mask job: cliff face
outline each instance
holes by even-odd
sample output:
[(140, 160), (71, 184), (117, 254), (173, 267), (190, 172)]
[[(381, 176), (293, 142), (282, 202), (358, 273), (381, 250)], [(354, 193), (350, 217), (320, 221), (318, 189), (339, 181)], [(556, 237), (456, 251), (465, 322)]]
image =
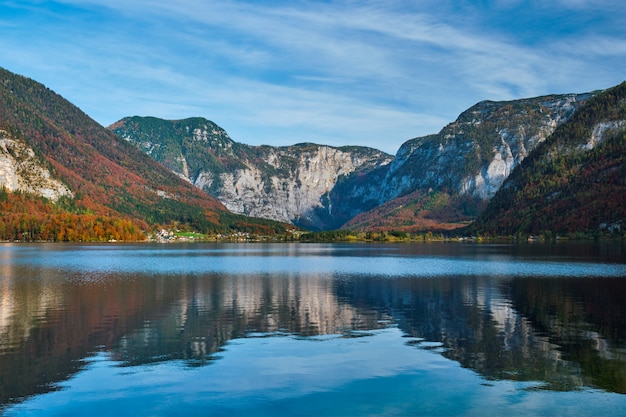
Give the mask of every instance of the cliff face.
[(62, 196), (66, 196), (73, 197), (73, 194), (66, 185), (53, 177), (43, 161), (37, 157), (35, 151), (31, 148), (23, 141), (11, 137), (8, 132), (0, 130), (0, 186), (11, 192), (19, 191), (36, 194), (55, 202)]
[(461, 114), (457, 120), (444, 128), (440, 133), (410, 140), (401, 145), (382, 182), (364, 194), (365, 198), (372, 197), (380, 204), (417, 189), (444, 188), (462, 195), (468, 195), (487, 200), (492, 197), (515, 167), (540, 143), (544, 141), (557, 127), (568, 119), (590, 94), (542, 97), (508, 102), (481, 102)]
[(372, 148), (354, 147), (336, 148), (322, 145), (302, 144), (287, 147), (249, 146), (234, 142), (223, 129), (208, 120), (197, 118), (174, 121), (136, 117), (123, 119), (109, 128), (141, 149), (182, 177), (219, 199), (227, 208), (236, 213), (285, 221), (313, 229), (372, 228), (372, 217), (376, 218), (376, 227), (405, 229), (411, 231), (444, 225), (446, 229), (458, 227), (475, 218), (480, 210), (496, 193), (514, 169), (595, 93), (548, 96), (504, 102), (480, 102), (461, 114), (457, 120), (443, 128), (439, 133), (409, 140), (401, 146), (394, 158)]
[(472, 227), (472, 231), (479, 233), (514, 235), (543, 234), (547, 236), (581, 232), (600, 232), (617, 233), (622, 230), (626, 221), (626, 117), (626, 82), (595, 96), (533, 152), (508, 178)]
[[(322, 210), (332, 216), (333, 207), (326, 197), (340, 178), (358, 170), (366, 170), (389, 162), (391, 158), (378, 151), (359, 152), (318, 145), (297, 145), (284, 148), (266, 148), (260, 165), (248, 162), (246, 168), (236, 170), (232, 173), (224, 173), (220, 175), (222, 187), (216, 196), (233, 212), (254, 216), (277, 219), (315, 226), (315, 210)], [(268, 171), (263, 170), (265, 163), (273, 168)]]
[(236, 213), (279, 220), (314, 228), (329, 227), (328, 221), (332, 218), (333, 206), (328, 196), (340, 180), (350, 174), (368, 172), (391, 162), (392, 157), (378, 150), (362, 147), (344, 147), (340, 148), (306, 143), (285, 147), (249, 146), (232, 141), (224, 131), (212, 122), (199, 118), (171, 121), (152, 118), (133, 117), (122, 120), (111, 126), (112, 130), (123, 138), (139, 147), (180, 176), (219, 199), (230, 210)]
[[(569, 95), (549, 96), (505, 102), (482, 101), (461, 114), (456, 121), (448, 125), (437, 134), (409, 140), (402, 145), (381, 180), (366, 180), (344, 188), (343, 195), (362, 196), (362, 207), (372, 208), (386, 204), (394, 207), (393, 200), (415, 192), (417, 200), (444, 192), (450, 199), (445, 221), (467, 221), (474, 218), (478, 209), (493, 197), (516, 166), (553, 133), (556, 128), (568, 120), (593, 94), (571, 94)], [(356, 228), (370, 225), (366, 215), (346, 223), (350, 227)], [(398, 223), (391, 212), (387, 212), (386, 217), (391, 224)], [(418, 216), (423, 209), (417, 207), (414, 215)], [(444, 214), (442, 209), (438, 214), (430, 213), (430, 217)], [(403, 207), (410, 203), (403, 198)]]

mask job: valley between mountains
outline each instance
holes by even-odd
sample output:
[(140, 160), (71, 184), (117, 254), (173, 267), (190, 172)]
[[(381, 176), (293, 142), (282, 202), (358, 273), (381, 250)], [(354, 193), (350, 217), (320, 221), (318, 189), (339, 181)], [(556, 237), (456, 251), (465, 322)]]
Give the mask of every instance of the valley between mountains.
[(407, 140), (393, 156), (367, 146), (334, 147), (306, 142), (284, 147), (252, 146), (234, 141), (220, 126), (200, 116), (177, 121), (135, 116), (124, 118), (105, 129), (65, 99), (35, 81), (0, 68), (0, 238), (7, 240), (140, 240), (163, 227), (209, 234), (242, 233), (270, 236), (284, 235), (298, 228), (312, 231), (345, 230), (355, 233), (445, 233), (520, 236), (540, 234), (549, 237), (588, 234), (622, 236), (626, 212), (626, 83), (601, 91), (578, 94), (561, 94), (503, 102), (483, 101), (466, 110), (437, 134)]

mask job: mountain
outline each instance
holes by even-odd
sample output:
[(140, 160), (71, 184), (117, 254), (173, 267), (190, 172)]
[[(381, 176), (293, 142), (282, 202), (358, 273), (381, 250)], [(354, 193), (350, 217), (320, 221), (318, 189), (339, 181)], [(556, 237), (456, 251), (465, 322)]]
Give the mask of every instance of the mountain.
[(181, 177), (215, 197), (230, 210), (236, 213), (279, 220), (314, 229), (332, 228), (342, 225), (333, 220), (335, 207), (328, 197), (337, 184), (350, 175), (362, 176), (391, 162), (393, 157), (375, 149), (363, 147), (335, 147), (306, 143), (283, 147), (261, 146), (250, 146), (233, 141), (224, 130), (212, 122), (202, 118), (193, 118), (182, 120), (166, 120), (149, 117), (128, 117), (113, 124), (109, 129), (148, 154)]
[(626, 221), (626, 81), (593, 97), (564, 124), (560, 127), (526, 159), (512, 173), (471, 228), (471, 232), (495, 235), (531, 235), (542, 234), (549, 236), (577, 233), (620, 232)]
[(263, 229), (279, 227), (266, 221), (257, 221), (233, 215), (221, 203), (172, 173), (139, 150), (98, 124), (72, 104), (40, 83), (0, 68), (0, 181), (2, 188), (0, 194), (0, 239), (100, 240), (112, 238), (138, 239), (144, 231), (159, 225), (178, 224), (201, 231), (225, 230), (231, 227), (256, 223)]
[(372, 230), (395, 229), (410, 232), (426, 230), (449, 230), (464, 226), (476, 218), (515, 167), (563, 123), (595, 93), (547, 96), (503, 102), (483, 101), (470, 108), (437, 134), (416, 138), (405, 142), (394, 157), (371, 148), (353, 147), (335, 148), (323, 145), (305, 144), (284, 147), (250, 146), (233, 141), (222, 128), (203, 118), (169, 121), (148, 117), (131, 117), (123, 119), (109, 127), (113, 131), (179, 175), (216, 198), (233, 212), (285, 221), (312, 229), (322, 230), (342, 228)]
[(383, 230), (392, 228), (408, 232), (428, 230), (449, 230), (466, 225), (478, 215), (516, 166), (553, 133), (556, 128), (566, 122), (595, 93), (555, 95), (501, 102), (483, 101), (463, 112), (456, 121), (446, 126), (437, 134), (416, 138), (405, 142), (398, 151), (392, 163), (378, 172), (371, 173), (371, 178), (361, 178), (353, 182), (347, 181), (335, 194), (331, 193), (331, 199), (352, 199), (353, 205), (367, 209), (345, 223), (343, 227), (351, 229)]
[(504, 102), (483, 101), (467, 110), (438, 133), (405, 141), (394, 157), (375, 149), (363, 147), (335, 147), (306, 143), (283, 147), (251, 146), (233, 141), (223, 129), (202, 117), (173, 121), (147, 117), (128, 117), (105, 129), (59, 95), (33, 80), (0, 69), (0, 239), (43, 240), (127, 240), (144, 238), (146, 230), (166, 225), (206, 232), (238, 230), (272, 234), (286, 231), (286, 222), (316, 230), (343, 229), (370, 231), (418, 232), (456, 229), (478, 221), (466, 231), (494, 234), (555, 233), (622, 229), (624, 200), (624, 84), (602, 92), (545, 96)]

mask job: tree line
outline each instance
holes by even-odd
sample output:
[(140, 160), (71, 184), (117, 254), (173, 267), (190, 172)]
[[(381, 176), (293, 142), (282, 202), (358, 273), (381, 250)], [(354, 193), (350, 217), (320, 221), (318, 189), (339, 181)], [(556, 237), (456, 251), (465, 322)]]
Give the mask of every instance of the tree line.
[(66, 211), (44, 198), (21, 192), (8, 192), (4, 187), (0, 187), (0, 240), (7, 241), (52, 241), (56, 242), (69, 241), (99, 242), (110, 241), (139, 241), (147, 239), (143, 230), (146, 226), (128, 218), (100, 215), (87, 211), (74, 213)]

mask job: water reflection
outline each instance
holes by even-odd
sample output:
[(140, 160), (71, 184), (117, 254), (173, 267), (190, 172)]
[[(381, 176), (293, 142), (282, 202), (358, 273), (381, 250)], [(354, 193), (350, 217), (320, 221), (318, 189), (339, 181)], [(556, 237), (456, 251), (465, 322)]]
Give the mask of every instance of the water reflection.
[(307, 336), (330, 334), (349, 334), (356, 330), (367, 330), (383, 328), (382, 316), (376, 310), (355, 307), (346, 302), (339, 302), (333, 292), (334, 282), (326, 277), (311, 275), (306, 276), (294, 275), (275, 276), (265, 275), (239, 275), (216, 274), (177, 278), (179, 299), (169, 307), (167, 314), (142, 323), (140, 327), (123, 337), (118, 348), (114, 349), (114, 359), (132, 365), (164, 360), (185, 359), (191, 365), (198, 365), (213, 360), (213, 354), (217, 352), (231, 339), (245, 337), (252, 333), (283, 333)]
[[(268, 252), (262, 247), (249, 248), (236, 256), (249, 259), (249, 273), (223, 273), (223, 248), (185, 250), (176, 258), (177, 249), (139, 248), (124, 249), (124, 259), (150, 259), (150, 273), (141, 273), (106, 254), (104, 261), (95, 258), (110, 248), (71, 248), (69, 253), (46, 247), (11, 247), (0, 252), (0, 405), (49, 390), (84, 367), (83, 360), (98, 351), (110, 352), (124, 367), (182, 359), (188, 366), (202, 366), (219, 359), (221, 351), (230, 340), (260, 335), (285, 334), (304, 336), (335, 335), (358, 337), (367, 331), (397, 326), (417, 349), (432, 349), (491, 380), (540, 381), (544, 390), (572, 390), (593, 387), (626, 394), (626, 278), (618, 273), (623, 266), (608, 257), (605, 264), (581, 264), (581, 268), (600, 270), (606, 264), (609, 272), (600, 277), (583, 277), (577, 272), (571, 274), (577, 278), (524, 276), (520, 271), (536, 269), (545, 258), (531, 254), (511, 254), (511, 249), (454, 245), (443, 250), (424, 245), (417, 254), (412, 246), (349, 247), (308, 246), (305, 258), (298, 248), (280, 245)], [(417, 257), (421, 268), (438, 272), (427, 276), (420, 272), (382, 275), (360, 270), (364, 258), (381, 270), (400, 266), (408, 270)], [(463, 261), (482, 262), (479, 275), (453, 270)], [(563, 269), (562, 261), (572, 262), (570, 254), (551, 254), (549, 268)], [(89, 259), (108, 268), (89, 268)], [(168, 273), (173, 264), (186, 273)], [(316, 258), (323, 267), (323, 273), (315, 272)], [(234, 256), (238, 248), (227, 247), (228, 256)], [(330, 264), (339, 265), (338, 272), (328, 272)], [(272, 273), (260, 273), (264, 264)], [(211, 271), (210, 264), (218, 265), (217, 271)], [(579, 264), (567, 264), (570, 270)], [(300, 267), (301, 273), (290, 272)]]
[(626, 283), (624, 278), (599, 278), (582, 279), (553, 278), (535, 279), (529, 278), (497, 279), (486, 277), (475, 277), (465, 280), (451, 277), (434, 280), (417, 280), (409, 279), (343, 282), (338, 288), (339, 296), (357, 304), (365, 303), (378, 310), (387, 312), (407, 335), (441, 343), (444, 348), (442, 354), (479, 373), (489, 379), (508, 379), (520, 381), (544, 381), (544, 389), (567, 390), (595, 387), (626, 394), (626, 353), (624, 339), (626, 332)]

